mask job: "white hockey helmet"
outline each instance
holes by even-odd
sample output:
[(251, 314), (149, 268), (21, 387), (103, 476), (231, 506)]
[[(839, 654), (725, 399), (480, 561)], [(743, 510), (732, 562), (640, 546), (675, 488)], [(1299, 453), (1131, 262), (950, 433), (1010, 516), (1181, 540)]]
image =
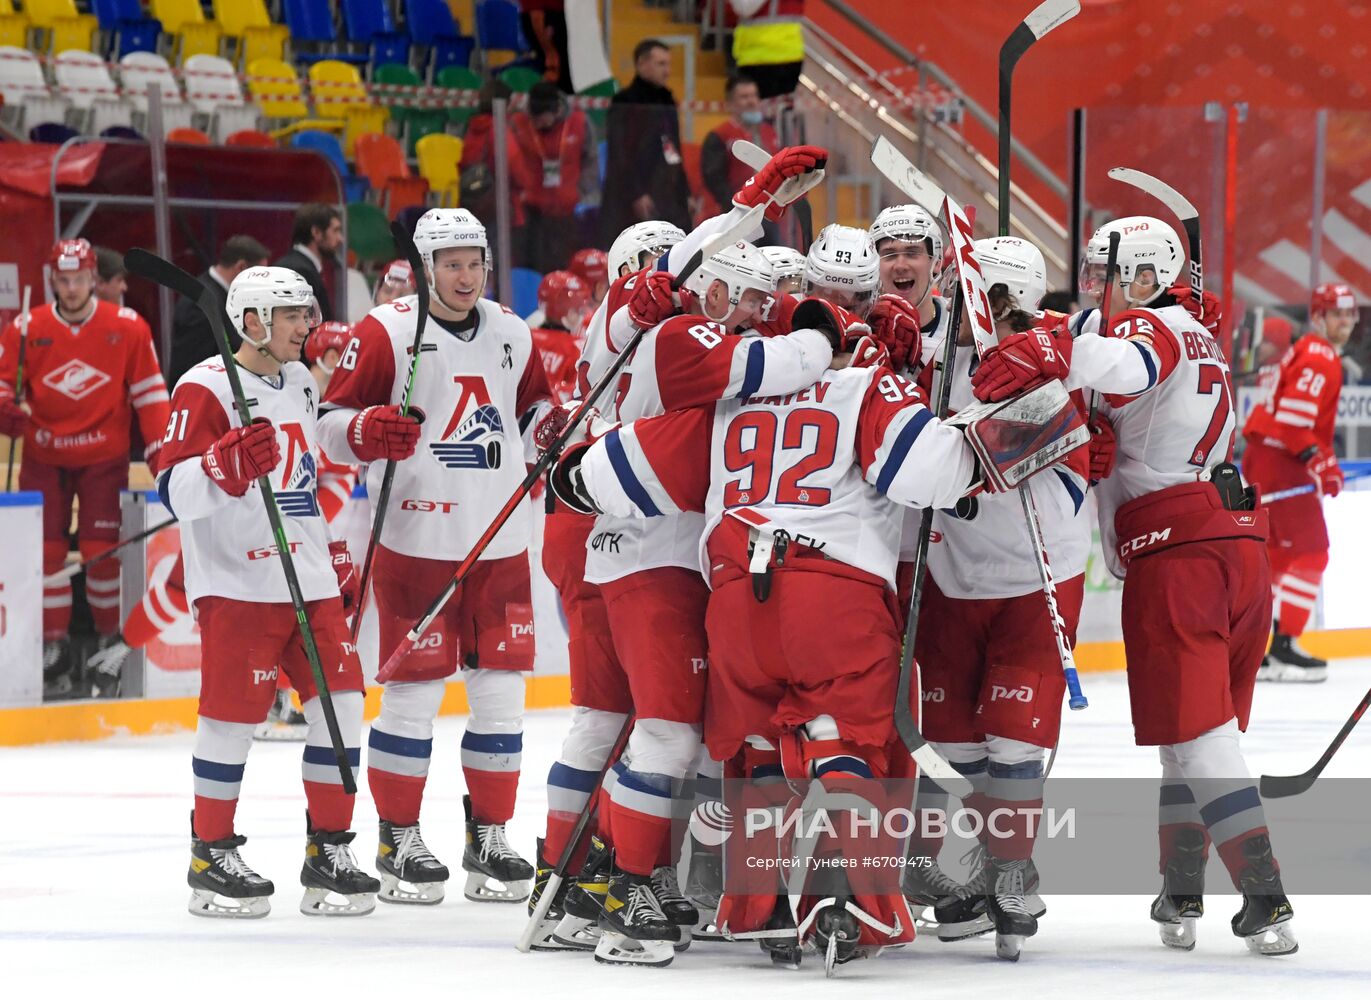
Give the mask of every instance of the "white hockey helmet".
[(883, 240), (890, 239), (908, 243), (927, 241), (926, 246), (933, 260), (933, 270), (935, 275), (941, 267), (944, 249), (944, 242), (941, 228), (935, 219), (919, 206), (910, 204), (887, 207), (881, 211), (871, 225), (869, 231), (872, 240), (878, 247)]
[[(1152, 217), (1139, 216), (1119, 219), (1099, 227), (1089, 240), (1082, 264), (1082, 287), (1100, 283), (1107, 265), (1110, 234), (1116, 232), (1121, 235), (1117, 260), (1119, 282), (1124, 288), (1127, 301), (1143, 304), (1155, 298), (1173, 285), (1181, 272), (1186, 258), (1184, 245), (1176, 231), (1167, 223)], [(1127, 286), (1146, 270), (1155, 272), (1159, 289), (1145, 300), (1134, 300), (1128, 295)]]
[[(306, 307), (309, 311), (308, 320), (311, 330), (322, 322), (320, 309), (311, 287), (304, 277), (289, 268), (272, 266), (246, 268), (234, 278), (227, 292), (226, 311), (230, 320), (241, 337), (259, 350), (264, 350), (271, 337), (272, 313), (275, 308), (290, 307)], [(249, 310), (255, 311), (267, 334), (260, 340), (253, 339), (247, 332), (245, 318)]]
[(801, 289), (802, 296), (829, 297), (824, 293), (839, 292), (847, 293), (847, 300), (838, 304), (864, 318), (877, 296), (880, 279), (879, 259), (869, 232), (854, 227), (832, 224), (822, 230), (811, 246), (806, 260)]
[(413, 240), (431, 280), (434, 256), (437, 251), (449, 248), (473, 247), (481, 249), (483, 259), (489, 267), (489, 246), (485, 228), (469, 210), (460, 208), (433, 208), (424, 213), (417, 222), (413, 236)]
[(806, 260), (805, 255), (789, 247), (779, 246), (761, 247), (761, 253), (771, 265), (773, 292), (783, 279), (802, 278)]
[[(745, 291), (752, 289), (770, 295), (773, 283), (771, 264), (758, 248), (746, 241), (739, 241), (721, 249), (702, 261), (699, 267), (685, 283), (685, 287), (699, 296), (702, 302), (714, 280), (725, 282), (731, 309), (738, 306)], [(707, 318), (717, 321), (727, 317), (712, 317), (706, 312)]]
[(609, 277), (611, 281), (626, 273), (636, 272), (651, 263), (643, 257), (655, 260), (676, 244), (685, 239), (685, 234), (679, 227), (667, 222), (652, 220), (633, 224), (622, 231), (615, 239), (608, 253)]
[(987, 290), (997, 284), (1004, 284), (1014, 299), (1019, 310), (1035, 314), (1046, 291), (1046, 266), (1043, 254), (1033, 243), (1019, 238), (1006, 236), (974, 241), (975, 256), (984, 277)]

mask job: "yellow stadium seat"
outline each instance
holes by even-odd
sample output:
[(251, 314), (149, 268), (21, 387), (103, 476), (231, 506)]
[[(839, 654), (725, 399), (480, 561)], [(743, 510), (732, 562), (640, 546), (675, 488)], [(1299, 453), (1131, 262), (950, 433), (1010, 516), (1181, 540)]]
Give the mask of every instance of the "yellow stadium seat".
[(446, 0), (453, 17), (457, 22), (460, 29), (463, 34), (471, 35), (475, 33), (474, 16), (474, 0)]
[(316, 115), (328, 118), (347, 118), (353, 111), (369, 107), (373, 104), (355, 66), (335, 60), (320, 60), (309, 67), (308, 74)]
[(199, 0), (152, 0), (151, 6), (152, 16), (162, 23), (164, 31), (174, 37), (173, 60), (178, 65), (195, 54), (218, 55), (221, 41), (221, 29), (217, 22), (205, 20)]
[(260, 58), (282, 59), (290, 31), (285, 25), (272, 23), (263, 0), (215, 0), (213, 7), (216, 18), (225, 36), (238, 39), (238, 62), (246, 67)]
[[(0, 46), (11, 46), (26, 49), (28, 33), (30, 25), (26, 16), (13, 10), (10, 0), (4, 0), (0, 5)], [(8, 10), (2, 9), (9, 6)]]
[(352, 107), (344, 119), (344, 151), (347, 156), (352, 157), (358, 136), (374, 133), (384, 133), (389, 119), (388, 109), (372, 105), (364, 107)]
[(264, 115), (269, 118), (305, 118), (310, 114), (300, 84), (292, 66), (279, 59), (263, 57), (253, 60), (247, 67), (247, 86), (252, 99), (259, 105)]
[(48, 34), (47, 50), (55, 53), (72, 49), (92, 51), (92, 37), (98, 26), (97, 18), (93, 15), (79, 13), (74, 0), (26, 0), (25, 11), (31, 25)]
[(459, 198), (460, 164), (463, 151), (463, 139), (442, 132), (422, 136), (415, 145), (420, 175), (428, 181), (431, 192), (438, 196), (440, 205), (444, 207), (456, 207)]

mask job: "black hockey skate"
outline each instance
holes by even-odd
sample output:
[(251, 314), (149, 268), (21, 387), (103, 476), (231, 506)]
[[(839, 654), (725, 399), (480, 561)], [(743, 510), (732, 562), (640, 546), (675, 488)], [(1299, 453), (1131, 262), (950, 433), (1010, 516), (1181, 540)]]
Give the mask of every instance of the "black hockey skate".
[(305, 890), (300, 906), (301, 912), (306, 915), (344, 916), (368, 914), (374, 910), (380, 882), (359, 867), (349, 845), (356, 836), (352, 831), (335, 832), (311, 831), (308, 837), (305, 860), (301, 873), (301, 882)]
[[(535, 932), (530, 948), (535, 951), (551, 951), (580, 950), (558, 943), (553, 936), (557, 927), (565, 915), (563, 903), (571, 882), (567, 880), (560, 882)], [(547, 892), (553, 873), (554, 865), (546, 860), (544, 839), (540, 837), (537, 841), (535, 856), (535, 874), (531, 893), (528, 902), (528, 915), (533, 916), (542, 897)]]
[(812, 919), (812, 942), (816, 950), (824, 956), (825, 974), (830, 978), (835, 975), (837, 966), (858, 957), (858, 948), (860, 928), (857, 918), (847, 907), (845, 899), (831, 898), (820, 902)]
[(996, 951), (998, 957), (1012, 961), (1018, 961), (1024, 938), (1033, 936), (1037, 930), (1037, 920), (1029, 906), (1025, 885), (1029, 862), (1025, 860), (1007, 860), (992, 857), (990, 864), (993, 874), (993, 888), (986, 898), (987, 911), (996, 931)]
[(687, 870), (685, 896), (693, 902), (699, 914), (699, 918), (691, 937), (703, 940), (723, 940), (715, 921), (723, 890), (723, 870), (722, 855), (717, 850), (711, 851), (699, 842), (692, 833), (690, 837), (690, 855)]
[(1265, 833), (1245, 840), (1241, 847), (1248, 865), (1239, 873), (1239, 886), (1243, 895), (1243, 905), (1232, 921), (1233, 934), (1242, 938), (1253, 953), (1267, 956), (1293, 954), (1299, 949), (1292, 928), (1293, 908), (1284, 893), (1279, 872), (1273, 857), (1269, 838)]
[(266, 719), (257, 726), (253, 738), (260, 741), (304, 742), (308, 733), (308, 725), (304, 715), (300, 710), (295, 708), (289, 690), (278, 690)]
[(204, 841), (192, 836), (192, 854), (187, 880), (193, 891), (187, 908), (191, 914), (204, 917), (245, 918), (265, 917), (270, 911), (270, 897), (274, 891), (273, 883), (252, 870), (242, 859), (238, 849), (247, 841), (242, 835), (215, 841)]
[(774, 965), (793, 970), (799, 969), (802, 961), (803, 948), (793, 916), (788, 898), (782, 895), (777, 897), (774, 909), (765, 926), (765, 931), (770, 933), (759, 938), (759, 944), (763, 952), (767, 953)]
[(123, 664), (131, 650), (118, 633), (111, 635), (103, 635), (98, 638), (95, 652), (87, 659), (87, 681), (88, 695), (93, 698), (116, 698), (121, 694)]
[(1167, 863), (1163, 877), (1163, 889), (1151, 906), (1150, 917), (1158, 923), (1161, 942), (1168, 947), (1189, 951), (1195, 948), (1197, 920), (1203, 915), (1203, 899), (1206, 858), (1204, 833), (1196, 829), (1186, 829), (1176, 835), (1175, 854)]
[(592, 836), (591, 843), (581, 874), (567, 885), (561, 901), (563, 916), (551, 935), (552, 943), (560, 950), (594, 951), (601, 937), (599, 918), (603, 911), (612, 869), (612, 850), (596, 836)]
[(76, 696), (76, 665), (70, 637), (65, 636), (59, 639), (44, 642), (42, 651), (43, 673), (43, 697), (45, 701), (66, 700)]
[(950, 904), (961, 898), (966, 891), (966, 886), (949, 875), (942, 869), (936, 858), (925, 856), (911, 856), (902, 881), (902, 892), (912, 907), (933, 907)]
[(1269, 650), (1258, 673), (1258, 680), (1294, 683), (1319, 683), (1327, 680), (1327, 660), (1311, 655), (1300, 647), (1294, 637), (1276, 631)]
[(685, 897), (680, 890), (677, 871), (675, 865), (664, 865), (655, 869), (650, 877), (653, 890), (666, 918), (680, 929), (680, 940), (676, 946), (676, 951), (684, 951), (689, 946), (693, 929), (700, 919), (699, 911), (692, 902)]
[[(988, 911), (988, 896), (993, 890), (994, 870), (984, 845), (978, 844), (962, 857), (972, 875), (957, 896), (947, 898), (935, 905), (934, 912), (939, 940), (947, 942), (963, 940), (995, 930), (994, 921)], [(1039, 877), (1035, 864), (1029, 859), (1024, 876), (1027, 906), (1033, 917), (1040, 918), (1046, 913), (1046, 908), (1038, 893)]]
[(466, 820), (466, 844), (461, 865), (469, 874), (463, 891), (467, 899), (478, 902), (497, 902), (518, 903), (528, 898), (535, 868), (514, 851), (507, 839), (504, 824), (481, 824), (473, 818), (470, 795), (463, 797)]
[(433, 905), (440, 903), (445, 895), (445, 884), (449, 876), (449, 869), (438, 860), (425, 845), (417, 822), (409, 826), (398, 826), (383, 819), (379, 821), (379, 837), (376, 867), (381, 876), (380, 900), (391, 903)]
[(667, 918), (654, 891), (651, 877), (617, 871), (611, 879), (599, 923), (602, 933), (595, 950), (596, 961), (607, 964), (636, 965), (663, 967), (670, 965), (674, 957), (674, 946), (681, 938), (681, 929)]

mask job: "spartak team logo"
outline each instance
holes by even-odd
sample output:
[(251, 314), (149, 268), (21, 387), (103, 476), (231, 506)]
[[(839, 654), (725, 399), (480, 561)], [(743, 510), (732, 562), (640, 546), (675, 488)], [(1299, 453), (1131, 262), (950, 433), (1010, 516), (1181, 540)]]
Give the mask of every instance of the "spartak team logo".
[(458, 402), (439, 439), (428, 445), (434, 455), (447, 469), (500, 469), (504, 428), (498, 409), (492, 404), (483, 378), (478, 375), (454, 375), (453, 380), (461, 389)]
[(79, 359), (74, 359), (46, 374), (42, 380), (44, 384), (75, 401), (81, 400), (111, 381), (111, 377), (102, 371)]
[[(146, 662), (149, 668), (172, 672), (195, 671), (200, 668), (201, 654), (198, 628), (190, 612), (179, 612), (164, 606), (162, 610), (173, 617), (170, 626), (163, 629), (150, 640), (145, 649)], [(147, 579), (152, 587), (166, 578), (181, 555), (179, 525), (173, 525), (154, 535), (148, 540), (145, 557)]]

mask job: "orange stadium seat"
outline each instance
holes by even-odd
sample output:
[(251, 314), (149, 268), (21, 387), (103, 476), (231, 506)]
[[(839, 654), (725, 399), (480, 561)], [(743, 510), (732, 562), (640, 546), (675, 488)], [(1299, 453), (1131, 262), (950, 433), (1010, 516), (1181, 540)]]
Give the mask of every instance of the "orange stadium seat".
[(407, 207), (425, 205), (429, 187), (428, 182), (421, 177), (413, 176), (401, 146), (395, 139), (382, 133), (372, 133), (358, 137), (355, 158), (357, 171), (367, 178), (374, 189), (381, 192), (382, 206), (392, 219)]

